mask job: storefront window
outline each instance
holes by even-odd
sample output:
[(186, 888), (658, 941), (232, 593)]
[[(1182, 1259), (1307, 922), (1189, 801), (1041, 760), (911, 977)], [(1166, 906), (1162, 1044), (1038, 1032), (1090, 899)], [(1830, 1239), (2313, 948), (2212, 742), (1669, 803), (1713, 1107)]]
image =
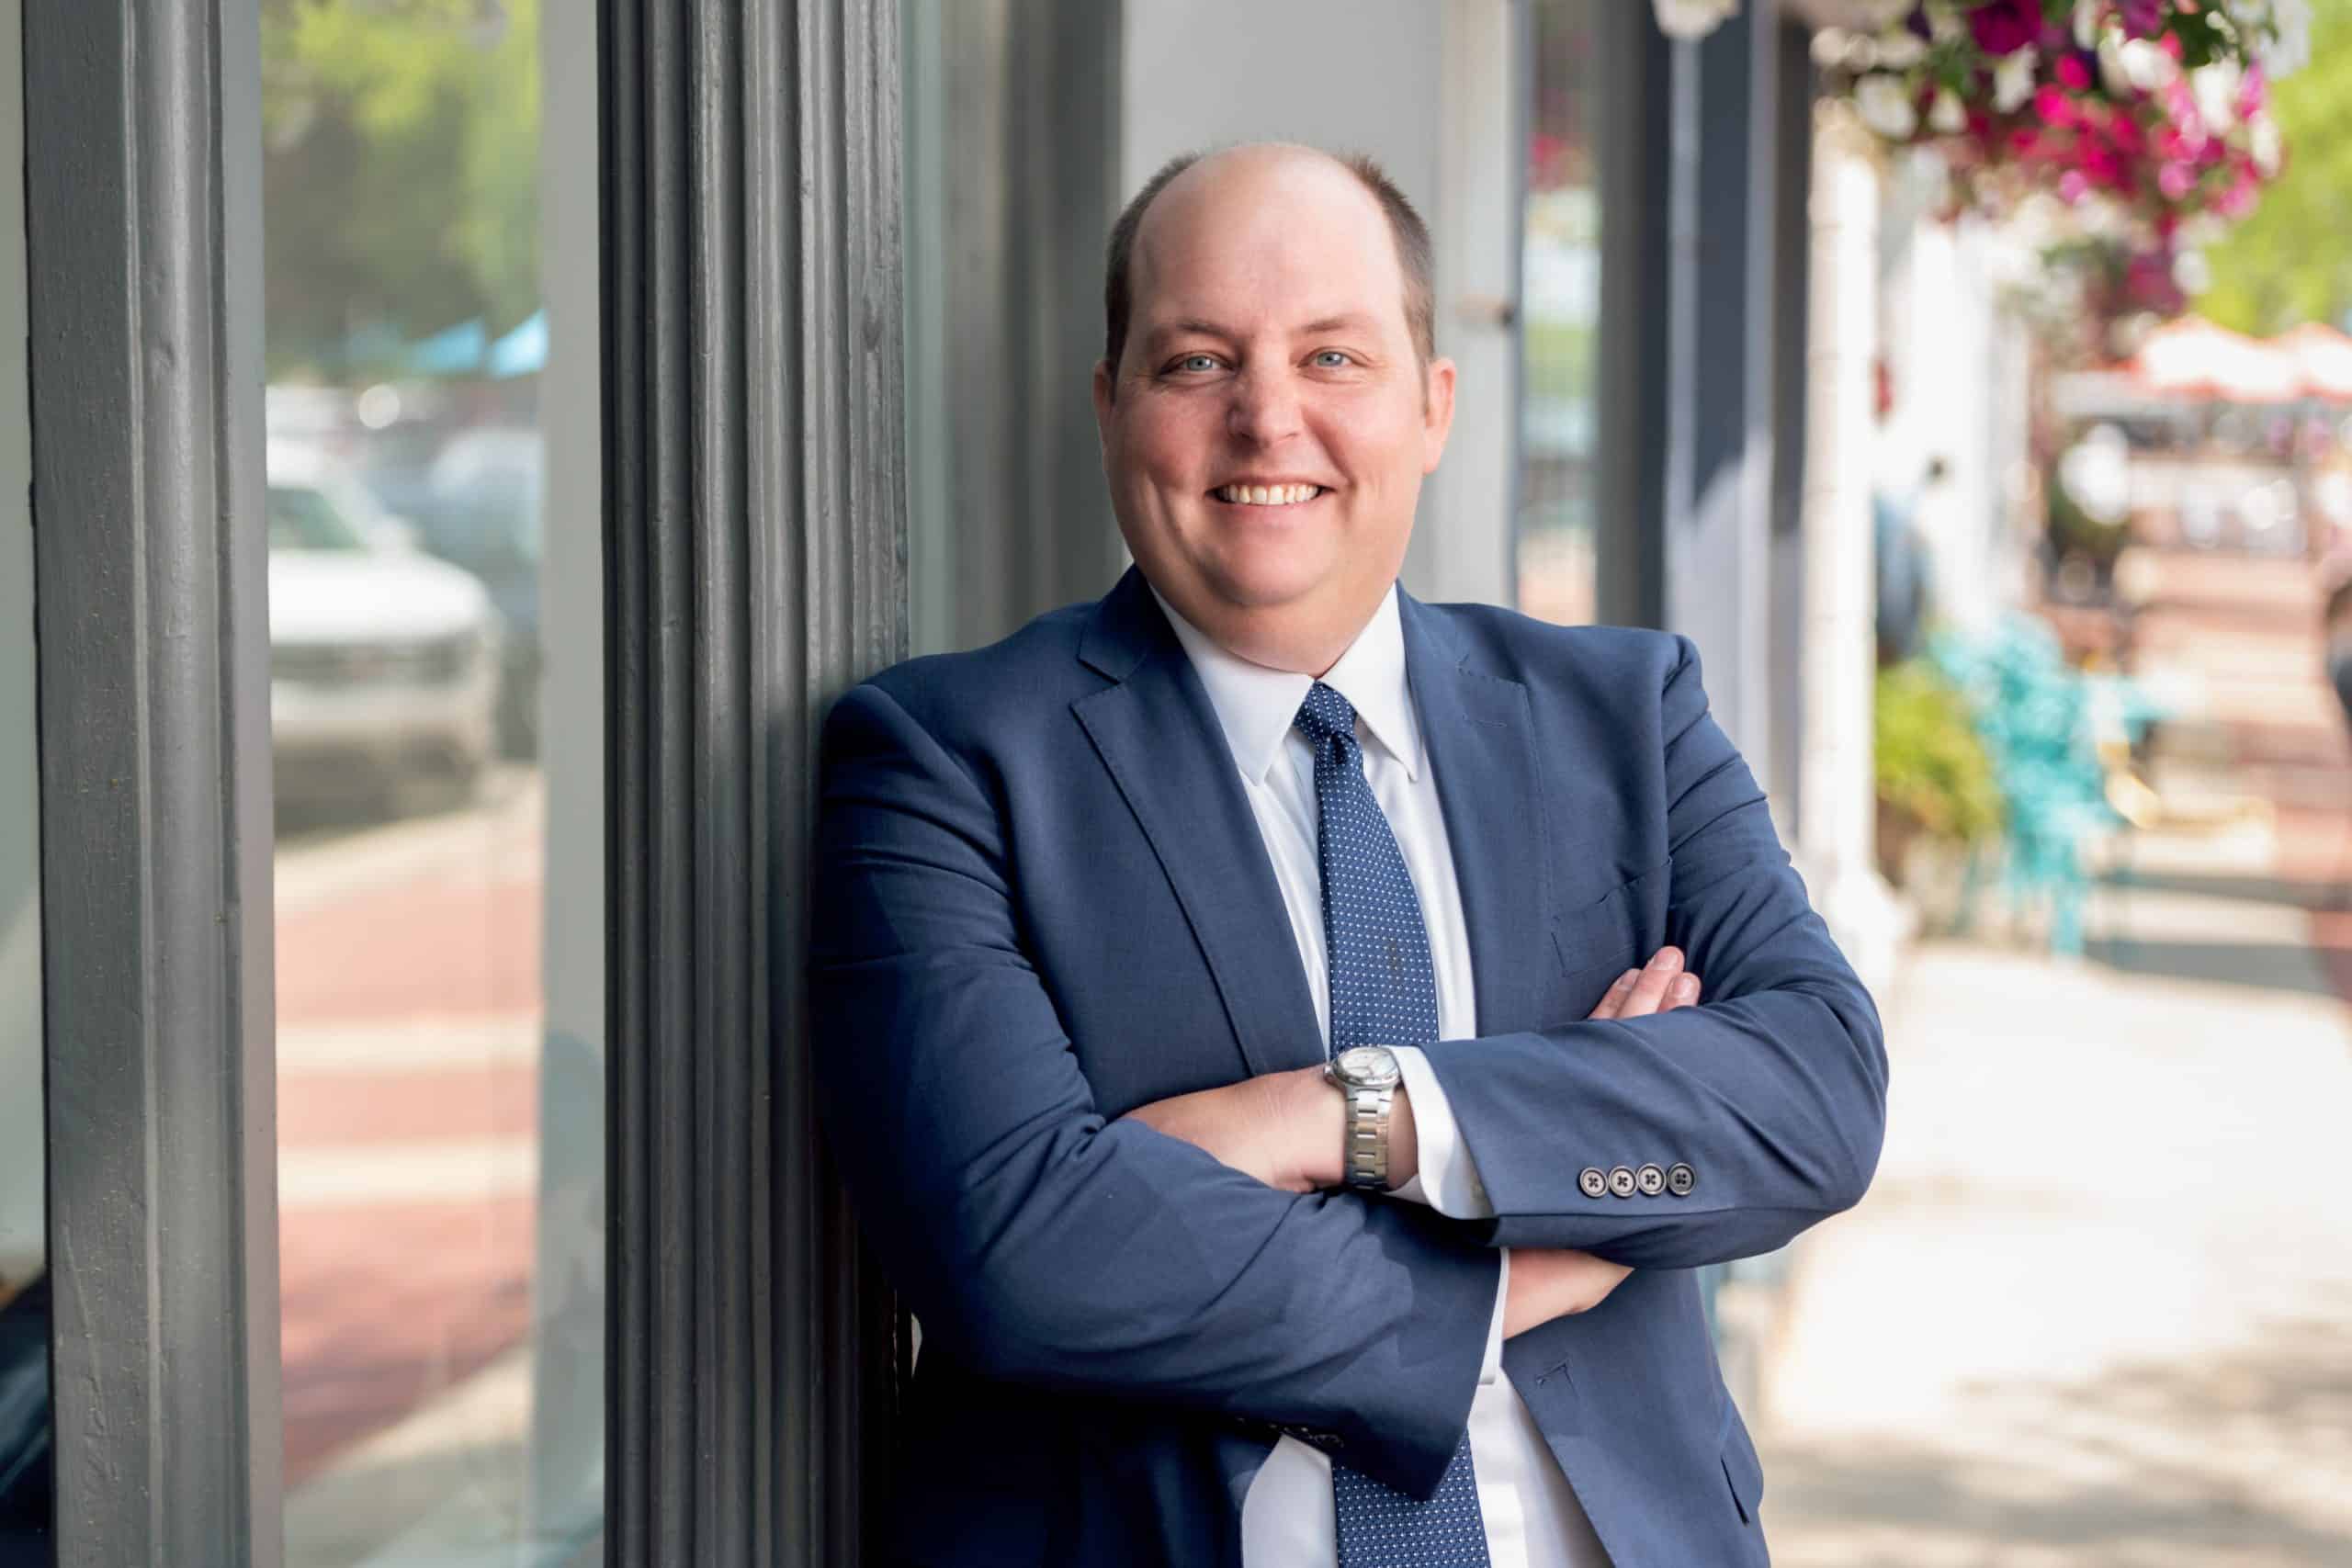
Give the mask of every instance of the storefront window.
[(268, 563), (277, 818), (276, 919), (286, 1560), (289, 1566), (570, 1563), (595, 1554), (603, 1487), (603, 717), (594, 5), (578, 0), (268, 0), (263, 4)]
[(1521, 313), (1522, 400), (1518, 551), (1520, 608), (1541, 618), (1575, 625), (1594, 619), (1596, 602), (1596, 461), (1602, 220), (1595, 128), (1597, 86), (1595, 6), (1611, 0), (1537, 0), (1532, 8), (1532, 98), (1525, 198)]

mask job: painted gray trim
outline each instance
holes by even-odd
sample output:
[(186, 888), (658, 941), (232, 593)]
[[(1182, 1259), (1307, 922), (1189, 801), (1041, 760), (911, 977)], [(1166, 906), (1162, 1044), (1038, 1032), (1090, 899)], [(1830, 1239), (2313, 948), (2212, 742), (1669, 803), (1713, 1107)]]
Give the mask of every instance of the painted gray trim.
[(1672, 88), (1672, 47), (1657, 28), (1649, 6), (1589, 0), (1600, 64), (1598, 106), (1598, 178), (1602, 216), (1602, 282), (1597, 386), (1610, 389), (1598, 407), (1595, 485), (1597, 504), (1597, 620), (1611, 624), (1658, 626), (1665, 625), (1665, 528), (1668, 449), (1668, 280), (1671, 270), (1668, 143)]
[(616, 1564), (855, 1564), (882, 1493), (901, 1334), (898, 1312), (869, 1262), (817, 1138), (806, 1057), (802, 910), (817, 727), (831, 698), (852, 679), (903, 656), (908, 644), (902, 403), (899, 35), (892, 0), (602, 0), (605, 425), (608, 614), (609, 1445), (606, 1560)]
[(255, 0), (28, 0), (24, 16), (35, 553), (39, 622), (45, 1044), (48, 1069), (60, 1564), (201, 1568), (277, 1563), (280, 1492), (266, 546), (262, 513), (258, 23)]
[(1774, 432), (1771, 412), (1778, 109), (1774, 87), (1780, 61), (1778, 0), (1752, 0), (1706, 38), (1674, 46), (1673, 130), (1668, 184), (1673, 220), (1665, 543), (1667, 628), (1691, 637), (1705, 658), (1713, 715), (1760, 775), (1769, 772), (1770, 690), (1768, 650), (1770, 504)]

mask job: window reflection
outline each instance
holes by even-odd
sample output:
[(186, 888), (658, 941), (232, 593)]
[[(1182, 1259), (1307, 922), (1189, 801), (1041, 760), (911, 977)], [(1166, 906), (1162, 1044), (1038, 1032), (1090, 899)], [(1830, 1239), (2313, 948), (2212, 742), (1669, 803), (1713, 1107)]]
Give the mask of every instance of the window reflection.
[(48, 1568), (52, 1487), (49, 1292), (47, 1280), (44, 1062), (40, 931), (35, 654), (26, 288), (27, 276), (20, 58), (16, 48), (19, 6), (0, 0), (0, 1568)]
[[(594, 6), (578, 1), (484, 0), (265, 0), (263, 10), (271, 722), (278, 808), (276, 863), (281, 1311), (288, 1566), (570, 1562), (594, 1550), (602, 1486), (602, 708), (594, 215)], [(551, 444), (584, 459), (550, 474)]]
[[(49, 1294), (46, 1269), (44, 1050), (40, 934), (38, 802), (31, 536), (24, 484), (17, 479), (0, 489), (0, 1568), (46, 1568), (51, 1497)], [(17, 344), (16, 358), (0, 346), (0, 475), (19, 476), (23, 440), (21, 310), (0, 305), (0, 343)], [(14, 313), (19, 335), (5, 330)]]
[(1594, 0), (1538, 0), (1532, 8), (1533, 71), (1522, 265), (1522, 410), (1518, 554), (1520, 608), (1541, 618), (1569, 624), (1589, 622), (1595, 616), (1597, 388), (1602, 219), (1596, 166)]

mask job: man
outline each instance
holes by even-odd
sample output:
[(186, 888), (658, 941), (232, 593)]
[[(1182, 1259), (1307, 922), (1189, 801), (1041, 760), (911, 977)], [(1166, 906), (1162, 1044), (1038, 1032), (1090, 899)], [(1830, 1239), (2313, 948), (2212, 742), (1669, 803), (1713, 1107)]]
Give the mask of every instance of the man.
[(1547, 626), (1491, 607), (1421, 605), (1396, 590), (1420, 481), (1442, 455), (1455, 370), (1433, 355), (1428, 234), (1378, 170), (1303, 148), (1251, 146), (1169, 166), (1140, 193), (1112, 235), (1106, 355), (1093, 379), (1106, 477), (1135, 567), (1102, 601), (1048, 615), (990, 649), (900, 665), (845, 695), (828, 722), (817, 887), (813, 1029), (829, 1128), (868, 1231), (922, 1325), (893, 1562), (929, 1564), (1233, 1564), (1249, 1568), (1381, 1568), (1389, 1563), (1668, 1568), (1764, 1562), (1757, 1459), (1718, 1374), (1692, 1268), (1770, 1249), (1860, 1196), (1879, 1152), (1886, 1067), (1876, 1014), (1790, 872), (1751, 776), (1712, 721), (1689, 644), (1654, 632)]

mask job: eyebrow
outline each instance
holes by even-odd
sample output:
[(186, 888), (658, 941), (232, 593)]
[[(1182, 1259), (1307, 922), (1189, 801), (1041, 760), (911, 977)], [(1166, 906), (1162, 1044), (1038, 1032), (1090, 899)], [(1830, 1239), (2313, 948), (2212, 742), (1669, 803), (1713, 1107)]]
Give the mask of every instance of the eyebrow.
[[(1154, 350), (1170, 339), (1188, 335), (1197, 335), (1228, 340), (1235, 336), (1231, 329), (1207, 320), (1188, 318), (1159, 324), (1145, 334), (1143, 341), (1147, 353)], [(1293, 329), (1297, 335), (1312, 335), (1333, 332), (1368, 330), (1374, 319), (1361, 312), (1350, 312), (1320, 319)]]

